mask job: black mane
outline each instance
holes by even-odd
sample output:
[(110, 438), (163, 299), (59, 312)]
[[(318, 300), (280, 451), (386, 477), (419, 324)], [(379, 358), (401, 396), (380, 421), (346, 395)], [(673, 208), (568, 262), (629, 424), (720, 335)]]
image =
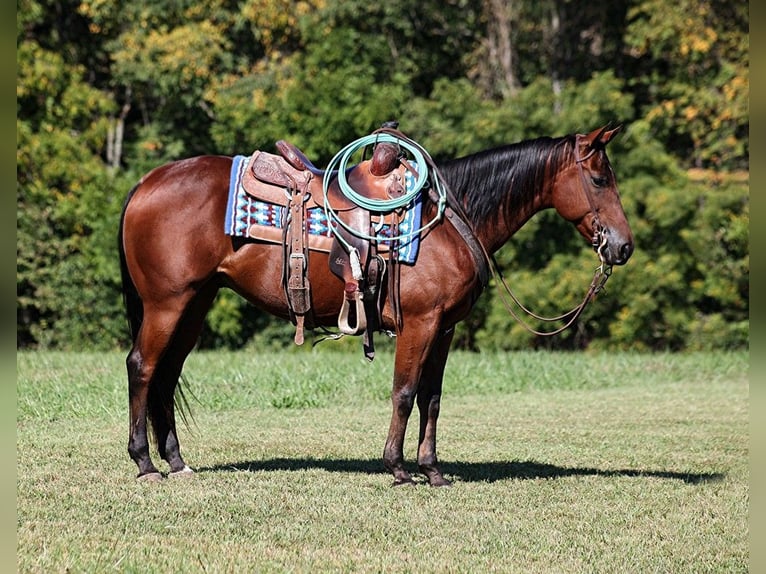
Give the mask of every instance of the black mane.
[(570, 157), (575, 136), (565, 136), (557, 138), (543, 137), (487, 150), (445, 162), (438, 166), (443, 179), (462, 205), (472, 224), (478, 226), (498, 216), (503, 208), (528, 204), (542, 187), (547, 176), (557, 170), (563, 161)]

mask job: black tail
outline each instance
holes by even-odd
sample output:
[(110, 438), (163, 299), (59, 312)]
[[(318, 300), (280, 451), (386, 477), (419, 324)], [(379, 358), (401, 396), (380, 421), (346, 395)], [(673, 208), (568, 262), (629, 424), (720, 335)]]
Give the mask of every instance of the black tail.
[(120, 259), (120, 263), (122, 286), (122, 293), (132, 342), (135, 343), (138, 332), (143, 320), (143, 304), (128, 270), (127, 265), (123, 241), (125, 213), (128, 205), (138, 186), (137, 184), (129, 193), (125, 201), (121, 215), (118, 236), (118, 246)]

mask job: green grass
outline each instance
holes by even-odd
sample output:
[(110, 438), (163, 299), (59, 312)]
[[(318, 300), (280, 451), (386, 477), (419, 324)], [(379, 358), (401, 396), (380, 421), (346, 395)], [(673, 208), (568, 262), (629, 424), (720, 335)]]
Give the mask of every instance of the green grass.
[[(127, 455), (127, 395), (122, 354), (19, 353), (17, 364), (17, 563), (19, 572), (669, 572), (744, 572), (748, 570), (748, 354), (636, 355), (518, 353), (493, 355), (454, 353), (448, 365), (439, 435), (439, 451), (445, 473), (456, 483), (452, 489), (394, 488), (380, 461), (390, 414), (389, 393), (392, 361), (386, 353), (368, 365), (358, 353), (315, 352), (253, 353), (193, 353), (186, 368), (195, 422), (180, 434), (187, 461), (199, 472), (191, 479), (148, 484), (134, 482), (135, 467)], [(404, 452), (414, 472), (417, 420), (413, 414)]]

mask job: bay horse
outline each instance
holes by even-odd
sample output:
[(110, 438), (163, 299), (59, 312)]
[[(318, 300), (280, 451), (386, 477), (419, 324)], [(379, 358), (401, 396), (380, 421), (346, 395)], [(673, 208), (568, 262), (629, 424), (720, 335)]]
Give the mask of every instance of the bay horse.
[[(624, 265), (634, 250), (633, 236), (622, 207), (615, 178), (604, 148), (620, 129), (607, 126), (588, 133), (531, 139), (443, 162), (437, 166), (444, 184), (452, 191), (453, 209), (469, 221), (453, 216), (432, 227), (422, 239), (416, 264), (399, 266), (398, 321), (388, 297), (384, 303), (381, 328), (396, 333), (391, 420), (383, 452), (383, 465), (393, 474), (395, 486), (414, 483), (404, 463), (403, 447), (407, 422), (416, 404), (420, 415), (417, 464), (431, 486), (448, 486), (451, 482), (442, 475), (435, 450), (443, 375), (455, 325), (466, 317), (485, 286), (480, 267), (538, 211), (552, 207), (597, 249), (603, 264)], [(218, 290), (227, 286), (261, 310), (287, 320), (291, 317), (283, 287), (282, 246), (226, 236), (223, 223), (233, 158), (208, 155), (171, 162), (148, 172), (130, 192), (125, 202), (120, 221), (119, 246), (124, 297), (133, 343), (126, 360), (129, 384), (129, 455), (138, 467), (138, 479), (154, 481), (164, 479), (150, 457), (148, 422), (155, 438), (159, 455), (169, 466), (168, 476), (185, 476), (194, 473), (181, 456), (176, 426), (177, 388), (185, 360), (194, 347)], [(343, 301), (343, 282), (330, 272), (327, 253), (312, 252), (308, 265), (315, 325), (334, 326)], [(467, 223), (486, 257), (482, 262), (458, 229)], [(422, 217), (437, 212), (434, 204), (426, 204)]]

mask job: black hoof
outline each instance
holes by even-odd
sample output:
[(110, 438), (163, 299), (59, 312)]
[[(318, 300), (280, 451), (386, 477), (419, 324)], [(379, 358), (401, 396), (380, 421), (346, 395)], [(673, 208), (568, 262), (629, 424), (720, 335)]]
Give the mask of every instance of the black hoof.
[(435, 487), (452, 487), (452, 482), (441, 475), (433, 477), (429, 477), (429, 482), (430, 486)]

